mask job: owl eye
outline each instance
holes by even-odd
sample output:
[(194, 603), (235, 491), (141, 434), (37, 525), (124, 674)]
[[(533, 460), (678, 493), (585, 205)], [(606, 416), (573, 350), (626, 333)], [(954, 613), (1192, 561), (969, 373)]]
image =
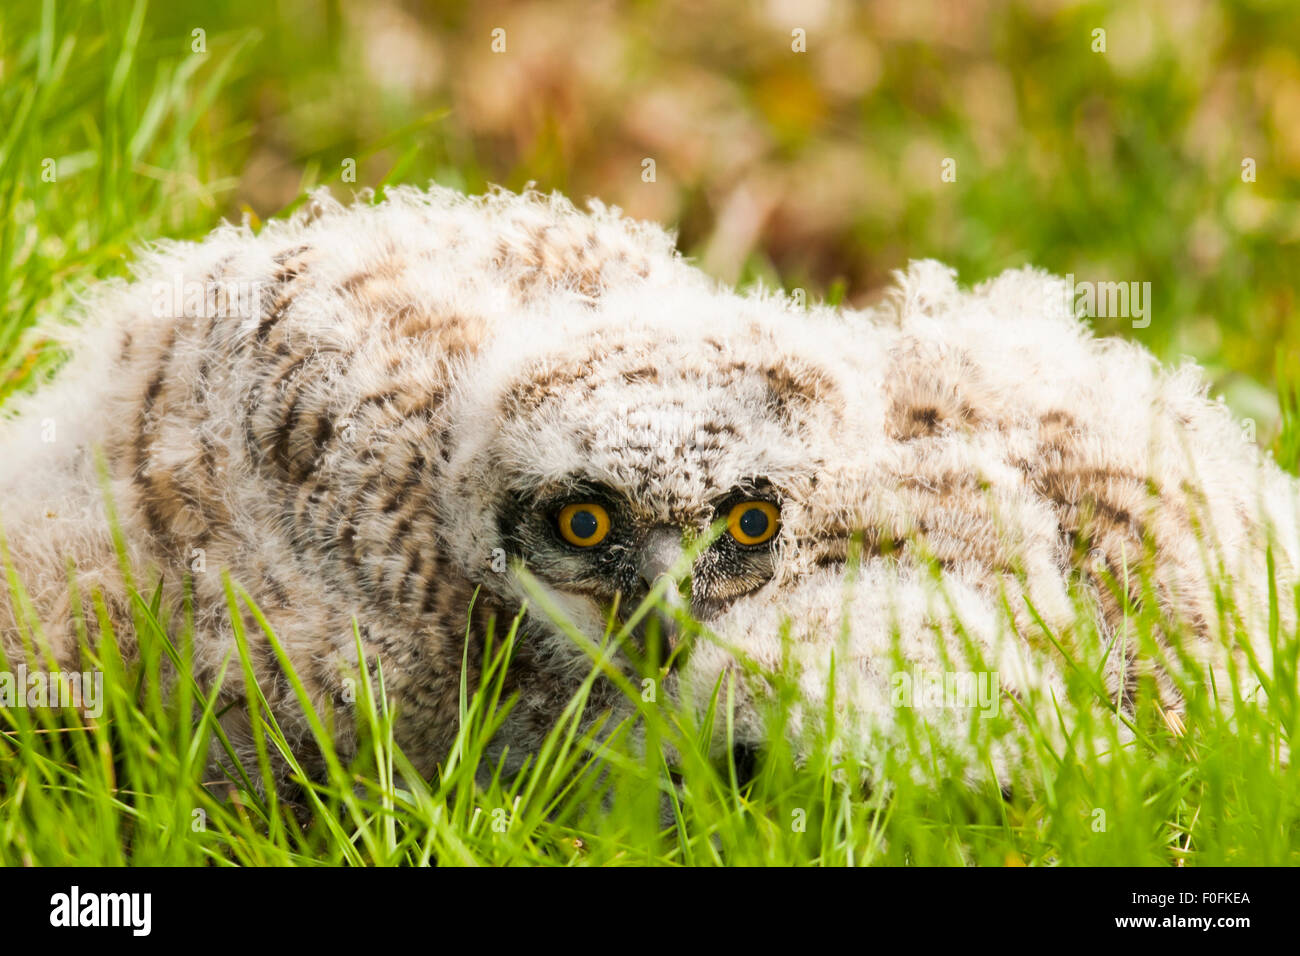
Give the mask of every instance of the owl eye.
[(608, 534), (611, 524), (608, 512), (601, 505), (593, 503), (574, 503), (565, 506), (560, 510), (557, 520), (559, 531), (565, 541), (579, 547), (590, 547), (600, 543)]
[(750, 500), (738, 503), (730, 509), (727, 520), (727, 528), (732, 537), (738, 542), (745, 545), (754, 545), (761, 544), (771, 539), (777, 530), (779, 521), (779, 512), (775, 505), (765, 501)]

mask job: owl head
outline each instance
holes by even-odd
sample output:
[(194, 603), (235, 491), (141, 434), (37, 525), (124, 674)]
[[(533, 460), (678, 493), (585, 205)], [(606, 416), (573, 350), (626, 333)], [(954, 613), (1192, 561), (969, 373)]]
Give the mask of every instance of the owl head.
[[(569, 621), (594, 640), (605, 632), (612, 608), (634, 609), (663, 575), (670, 575), (696, 618), (705, 622), (789, 576), (797, 566), (812, 502), (830, 461), (844, 458), (835, 446), (848, 439), (846, 379), (829, 324), (824, 337), (814, 326), (792, 346), (789, 325), (802, 321), (778, 299), (748, 298), (709, 289), (675, 289), (619, 294), (557, 314), (552, 303), (544, 320), (520, 319), (516, 332), (501, 338), (457, 399), (442, 525), (462, 567), (483, 587), (507, 599), (525, 597), (518, 569), (525, 569)], [(691, 542), (714, 538), (692, 562)], [(574, 648), (557, 653), (574, 664), (584, 657)]]

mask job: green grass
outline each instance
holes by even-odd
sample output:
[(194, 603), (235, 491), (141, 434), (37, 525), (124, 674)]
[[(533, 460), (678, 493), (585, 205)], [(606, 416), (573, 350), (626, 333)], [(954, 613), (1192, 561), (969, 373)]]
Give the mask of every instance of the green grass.
[[(280, 644), (244, 591), (226, 581), (238, 653), (226, 666), (237, 686), (242, 674), (258, 757), (223, 777), (206, 777), (208, 747), (227, 748), (215, 702), (190, 677), (192, 638), (184, 608), (169, 620), (157, 596), (132, 590), (133, 634), (109, 636), (92, 650), (83, 643), (84, 669), (104, 674), (103, 710), (92, 719), (71, 708), (11, 707), (0, 714), (0, 863), (106, 865), (1234, 865), (1300, 864), (1300, 772), (1284, 758), (1297, 722), (1297, 639), (1280, 627), (1280, 601), (1300, 601), (1300, 594), (1273, 594), (1269, 627), (1276, 670), (1242, 675), (1242, 685), (1263, 684), (1269, 704), (1242, 702), (1229, 687), (1211, 685), (1193, 664), (1179, 686), (1189, 700), (1183, 733), (1174, 734), (1143, 680), (1125, 744), (1097, 676), (1108, 652), (1082, 614), (1075, 637), (1045, 633), (1068, 677), (1065, 699), (1005, 698), (993, 720), (970, 715), (967, 752), (950, 747), (905, 707), (891, 748), (868, 764), (839, 746), (832, 711), (815, 732), (795, 738), (782, 723), (796, 692), (794, 673), (769, 675), (768, 742), (747, 780), (732, 755), (734, 685), (719, 684), (712, 699), (689, 706), (643, 691), (661, 672), (652, 660), (630, 675), (611, 666), (628, 628), (593, 643), (571, 632), (592, 658), (592, 673), (539, 752), (514, 774), (489, 760), (489, 741), (514, 700), (501, 689), (520, 620), (496, 622), (479, 689), (461, 685), (460, 734), (432, 780), (420, 779), (393, 741), (393, 717), (383, 690), (382, 660), (359, 677), (355, 716), (361, 744), (350, 762), (337, 756), (327, 728), (332, 716), (314, 711)], [(249, 642), (269, 641), (298, 696), (326, 759), (323, 775), (305, 773), (250, 674)], [(622, 688), (635, 709), (622, 723), (580, 721), (591, 682), (603, 675)], [(1183, 637), (1170, 622), (1130, 605), (1135, 637), (1147, 654), (1159, 655), (1153, 634), (1173, 628), (1173, 660)], [(1012, 744), (1025, 756), (1003, 773), (967, 786), (964, 770), (990, 767), (993, 748)], [(289, 763), (297, 791), (277, 792), (270, 769), (275, 753)], [(1241, 617), (1225, 590), (1219, 612), (1229, 628)], [(140, 652), (125, 666), (117, 646), (122, 637)], [(240, 609), (248, 608), (262, 633), (244, 633)], [(706, 630), (686, 620), (693, 641), (713, 640)], [(9, 572), (9, 590), (20, 607), (22, 584)], [(39, 625), (31, 625), (30, 644), (40, 646)], [(965, 666), (988, 667), (974, 656)]]
[[(169, 621), (144, 583), (129, 641), (142, 649), (140, 662), (125, 668), (109, 639), (87, 657), (105, 676), (105, 712), (92, 722), (75, 713), (13, 707), (0, 712), (0, 864), (635, 864), (1188, 865), (1300, 863), (1300, 779), (1281, 758), (1296, 728), (1296, 636), (1273, 624), (1280, 665), (1268, 710), (1245, 704), (1228, 719), (1206, 691), (1192, 693), (1185, 736), (1171, 734), (1145, 694), (1138, 708), (1136, 743), (1120, 747), (1089, 680), (1104, 650), (1086, 642), (1073, 653), (1071, 701), (1083, 714), (1071, 748), (1057, 748), (1044, 728), (1009, 720), (972, 724), (976, 763), (1002, 735), (1018, 736), (1030, 756), (1011, 779), (967, 789), (926, 761), (922, 726), (882, 763), (864, 769), (814, 740), (796, 771), (775, 710), (772, 740), (756, 777), (745, 786), (708, 741), (727, 736), (727, 687), (708, 715), (633, 696), (650, 748), (632, 747), (627, 727), (594, 738), (565, 721), (526, 770), (508, 777), (482, 764), (491, 732), (510, 703), (492, 685), (464, 696), (459, 741), (433, 780), (413, 780), (396, 750), (382, 692), (357, 701), (365, 746), (350, 766), (335, 760), (292, 807), (262, 783), (272, 754), (293, 755), (253, 687), (248, 705), (266, 757), (218, 788), (203, 777), (215, 719), (212, 702), (185, 677), (190, 636), (182, 614)], [(433, 179), (475, 190), (492, 181), (598, 193), (601, 143), (572, 144), (553, 130), (512, 153), (474, 130), (439, 97), (417, 103), (382, 90), (350, 65), (338, 4), (326, 3), (322, 22), (288, 5), (231, 0), (196, 9), (126, 2), (56, 4), (52, 0), (0, 9), (0, 402), (54, 370), (61, 354), (37, 329), (68, 317), (85, 283), (128, 274), (131, 244), (161, 236), (192, 237), (244, 209), (257, 151), (275, 146), (294, 192), (339, 179), (340, 157), (358, 158), (362, 185)], [(968, 281), (1029, 260), (1065, 272), (1078, 263), (1103, 264), (1113, 276), (1155, 281), (1161, 313), (1144, 341), (1166, 357), (1190, 350), (1206, 327), (1180, 318), (1214, 316), (1205, 361), (1238, 410), (1254, 416), (1285, 468), (1300, 465), (1300, 367), (1296, 363), (1294, 232), (1285, 226), (1300, 195), (1279, 151), (1265, 142), (1259, 196), (1266, 208), (1244, 232), (1224, 224), (1242, 211), (1244, 183), (1219, 188), (1216, 169), (1194, 165), (1177, 144), (1200, 94), (1194, 60), (1124, 78), (1066, 54), (1072, 34), (1115, 8), (1092, 3), (1043, 27), (1017, 8), (996, 18), (998, 56), (1018, 62), (1025, 130), (998, 168), (978, 168), (978, 115), (927, 102), (942, 56), (906, 45), (886, 51), (879, 91), (824, 129), (800, 113), (780, 113), (777, 81), (800, 85), (802, 76), (751, 64), (734, 77), (742, 96), (779, 128), (777, 160), (792, 164), (850, 128), (892, 157), (917, 138), (956, 142), (963, 187), (952, 199), (901, 181), (895, 213), (863, 212), (805, 255), (757, 244), (745, 250), (743, 276), (777, 278), (838, 300), (850, 279), (882, 275), (910, 256), (938, 255), (957, 264)], [(1214, 63), (1230, 71), (1287, 29), (1260, 6), (1228, 4)], [(679, 182), (683, 244), (694, 253), (707, 245), (712, 181)], [(1183, 240), (1206, 223), (1223, 238), (1215, 269), (1188, 268)], [(692, 30), (672, 30), (688, 48), (644, 51), (714, 68), (717, 58), (690, 47)], [(1110, 154), (1080, 150), (1075, 127), (1085, 118), (1110, 136)], [(451, 37), (470, 14), (455, 3), (437, 15)], [(516, 624), (498, 623), (498, 677)], [(191, 52), (191, 30), (205, 28), (207, 53)], [(1138, 614), (1139, 638), (1149, 644), (1156, 624)], [(660, 744), (676, 751), (673, 787)], [(862, 770), (890, 786), (857, 787)], [(1271, 59), (1273, 77), (1290, 77), (1285, 60)], [(248, 210), (265, 218), (289, 200)], [(234, 680), (248, 671), (239, 658), (228, 663)], [(1239, 159), (1225, 146), (1229, 182)], [(159, 693), (162, 673), (172, 677), (173, 694)], [(233, 581), (231, 603), (246, 602)]]

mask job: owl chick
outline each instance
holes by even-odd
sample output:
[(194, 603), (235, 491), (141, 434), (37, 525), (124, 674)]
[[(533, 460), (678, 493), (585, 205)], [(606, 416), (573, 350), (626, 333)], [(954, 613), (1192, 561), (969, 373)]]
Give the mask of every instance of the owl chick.
[[(722, 680), (739, 677), (737, 740), (762, 746), (765, 678), (794, 648), (803, 700), (793, 711), (795, 731), (823, 710), (832, 660), (845, 727), (865, 741), (892, 725), (898, 660), (943, 671), (958, 644), (973, 641), (1008, 695), (1060, 687), (1060, 666), (1042, 628), (1069, 637), (1082, 600), (1102, 635), (1121, 635), (1134, 602), (1150, 601), (1197, 636), (1196, 654), (1221, 666), (1234, 652), (1214, 610), (1215, 581), (1226, 574), (1254, 608), (1267, 608), (1267, 545), (1282, 581), (1298, 578), (1294, 483), (1249, 444), (1222, 405), (1208, 402), (1195, 369), (1163, 371), (1137, 345), (1095, 339), (1072, 315), (1063, 283), (1031, 270), (1008, 273), (967, 293), (936, 263), (914, 264), (884, 306), (865, 312), (797, 308), (783, 296), (722, 289), (677, 255), (671, 235), (597, 205), (584, 214), (559, 197), (401, 188), (345, 208), (321, 193), (296, 217), (253, 229), (226, 224), (198, 243), (163, 242), (140, 252), (133, 281), (107, 285), (91, 297), (58, 380), (15, 405), (0, 442), (0, 529), (27, 602), (0, 597), (0, 638), (11, 662), (34, 650), (69, 669), (77, 662), (77, 620), (97, 639), (96, 591), (129, 656), (132, 613), (105, 503), (112, 502), (137, 580), (161, 583), (164, 607), (175, 610), (192, 587), (196, 678), (215, 691), (239, 757), (254, 754), (238, 676), (216, 684), (234, 645), (222, 572), (248, 592), (285, 648), (316, 707), (333, 711), (339, 750), (356, 747), (349, 702), (361, 655), (381, 663), (402, 749), (421, 773), (432, 774), (457, 734), (462, 665), (477, 685), (486, 642), (527, 605), (505, 689), (518, 697), (494, 743), (512, 766), (535, 750), (592, 667), (588, 648), (651, 593), (675, 596), (708, 631), (664, 678), (668, 694), (705, 701)], [(252, 614), (242, 606), (254, 671), (281, 726), (310, 767), (314, 750), (298, 701)], [(1141, 673), (1154, 675), (1172, 710), (1178, 709), (1170, 663), (1141, 660), (1131, 642), (1103, 661), (1108, 691), (1123, 704)], [(621, 691), (599, 681), (587, 710), (629, 712)], [(1251, 649), (1268, 667), (1266, 639)]]

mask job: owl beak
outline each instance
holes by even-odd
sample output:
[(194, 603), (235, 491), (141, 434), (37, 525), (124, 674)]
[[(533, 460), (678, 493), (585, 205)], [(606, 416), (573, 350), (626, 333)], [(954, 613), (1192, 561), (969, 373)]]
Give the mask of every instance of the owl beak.
[(671, 577), (673, 571), (684, 555), (681, 531), (675, 528), (656, 528), (650, 532), (640, 557), (638, 571), (642, 583), (647, 591), (655, 586), (662, 577), (669, 577), (673, 585), (668, 596), (670, 602), (676, 594), (679, 582)]
[[(675, 574), (684, 555), (682, 535), (680, 529), (664, 527), (651, 531), (641, 554), (638, 566), (638, 574), (646, 594), (666, 578), (669, 583), (664, 590), (663, 602), (671, 608), (681, 607), (685, 603), (680, 591), (680, 577), (685, 577), (689, 572)], [(670, 655), (676, 648), (679, 636), (676, 619), (666, 609), (657, 607), (653, 613), (660, 638), (664, 643), (666, 652)], [(641, 636), (644, 642), (648, 637), (644, 630)]]

